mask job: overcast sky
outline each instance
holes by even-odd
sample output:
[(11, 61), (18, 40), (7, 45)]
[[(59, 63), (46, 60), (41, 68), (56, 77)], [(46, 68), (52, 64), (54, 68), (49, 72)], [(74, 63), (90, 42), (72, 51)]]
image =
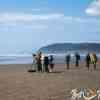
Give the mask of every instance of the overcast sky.
[(29, 53), (33, 52), (42, 46), (44, 46), (48, 44), (64, 42), (100, 42), (100, 0), (0, 0), (0, 54), (3, 53)]

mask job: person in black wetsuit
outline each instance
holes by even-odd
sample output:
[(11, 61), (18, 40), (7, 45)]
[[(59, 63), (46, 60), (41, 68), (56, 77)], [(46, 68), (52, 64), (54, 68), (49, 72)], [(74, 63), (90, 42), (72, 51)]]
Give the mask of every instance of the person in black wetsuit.
[(77, 53), (76, 52), (75, 57), (76, 58), (75, 65), (77, 67), (79, 67), (80, 55)]
[(91, 60), (89, 52), (86, 56), (86, 60), (85, 58), (86, 62), (86, 66), (88, 69), (89, 71), (90, 66), (90, 62)]
[(44, 66), (45, 72), (49, 72), (49, 67), (48, 69), (49, 61), (48, 56), (45, 56), (44, 59)]
[(71, 57), (69, 53), (66, 57), (66, 65), (67, 67), (65, 68), (69, 69), (70, 67), (70, 61)]

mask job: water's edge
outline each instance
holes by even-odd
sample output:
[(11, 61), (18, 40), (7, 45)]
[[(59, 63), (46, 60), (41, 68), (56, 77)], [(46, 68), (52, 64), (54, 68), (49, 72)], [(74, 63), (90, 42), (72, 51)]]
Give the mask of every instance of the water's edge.
[[(14, 56), (0, 56), (0, 64), (32, 64), (32, 56), (31, 55), (27, 56), (19, 56), (21, 55), (17, 56), (18, 55)], [(63, 54), (53, 54), (54, 56), (54, 60), (55, 64), (65, 64), (65, 55)], [(72, 54), (71, 59), (72, 64), (75, 60), (75, 58)], [(81, 57), (81, 61), (84, 61), (85, 57), (85, 55), (80, 55)], [(99, 59), (100, 57), (99, 53), (98, 55), (97, 55)]]

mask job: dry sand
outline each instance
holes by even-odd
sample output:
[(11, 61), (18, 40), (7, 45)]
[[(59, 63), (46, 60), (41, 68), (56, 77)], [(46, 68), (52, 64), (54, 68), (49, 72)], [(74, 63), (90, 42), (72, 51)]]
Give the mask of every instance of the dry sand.
[(100, 64), (98, 64), (97, 69), (96, 71), (90, 70), (92, 71), (87, 71), (87, 68), (83, 65), (85, 64), (81, 64), (79, 68), (75, 68), (73, 65), (70, 70), (66, 70), (64, 65), (56, 65), (55, 68), (56, 73), (48, 73), (50, 74), (44, 73), (28, 73), (27, 71), (30, 67), (32, 65), (0, 65), (0, 100), (70, 100), (70, 93), (71, 89), (76, 88), (84, 87), (85, 88), (99, 88), (100, 86), (100, 67), (99, 69)]

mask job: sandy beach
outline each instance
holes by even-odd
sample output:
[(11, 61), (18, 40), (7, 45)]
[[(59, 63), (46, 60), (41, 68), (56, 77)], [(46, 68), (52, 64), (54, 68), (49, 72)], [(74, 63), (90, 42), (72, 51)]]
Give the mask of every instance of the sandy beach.
[(100, 88), (100, 67), (99, 69), (100, 63), (98, 63), (97, 66), (97, 70), (95, 71), (92, 70), (92, 66), (90, 71), (88, 71), (84, 64), (81, 64), (79, 68), (75, 68), (74, 65), (72, 65), (70, 70), (66, 70), (65, 65), (56, 65), (54, 71), (55, 69), (55, 73), (48, 73), (50, 74), (44, 73), (31, 73), (27, 72), (28, 68), (29, 70), (31, 65), (17, 65), (0, 65), (0, 100), (70, 100), (71, 95), (70, 93), (71, 89), (83, 87), (86, 88)]

